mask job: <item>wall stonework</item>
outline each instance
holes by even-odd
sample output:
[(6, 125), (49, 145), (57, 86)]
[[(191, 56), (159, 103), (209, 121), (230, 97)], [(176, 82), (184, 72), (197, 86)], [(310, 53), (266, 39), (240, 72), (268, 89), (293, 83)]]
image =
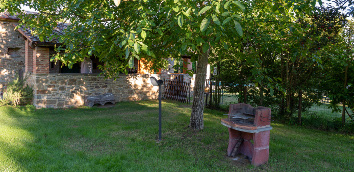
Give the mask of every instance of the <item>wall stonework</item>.
[(11, 81), (18, 77), (19, 72), (25, 72), (25, 41), (20, 33), (16, 31), (14, 26), (14, 22), (6, 21), (0, 21), (0, 88), (6, 85)]
[(150, 82), (150, 76), (154, 76), (159, 79), (159, 75), (141, 74), (135, 74), (123, 75), (115, 80), (105, 78), (96, 74), (35, 74), (28, 76), (31, 77), (27, 80), (28, 84), (33, 86), (34, 90), (34, 98), (33, 103), (38, 108), (60, 108), (75, 107), (84, 105), (84, 101), (87, 96), (104, 94), (105, 93), (114, 93), (117, 102), (122, 101), (134, 101), (152, 99), (158, 99), (158, 87), (153, 87)]

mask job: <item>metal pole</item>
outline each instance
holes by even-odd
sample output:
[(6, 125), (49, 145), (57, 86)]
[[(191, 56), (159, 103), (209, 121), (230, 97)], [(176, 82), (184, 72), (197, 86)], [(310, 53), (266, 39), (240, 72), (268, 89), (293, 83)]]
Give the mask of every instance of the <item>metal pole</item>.
[(159, 141), (161, 141), (161, 85), (163, 84), (159, 84)]

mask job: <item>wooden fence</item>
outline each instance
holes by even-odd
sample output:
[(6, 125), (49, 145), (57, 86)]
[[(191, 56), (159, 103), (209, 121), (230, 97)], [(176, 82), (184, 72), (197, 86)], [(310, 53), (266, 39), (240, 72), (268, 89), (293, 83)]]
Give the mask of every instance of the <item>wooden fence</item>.
[(191, 86), (191, 82), (184, 82), (184, 76), (182, 75), (172, 75), (170, 79), (165, 79), (164, 82), (164, 93), (163, 98), (171, 100), (174, 100), (185, 103), (190, 103)]

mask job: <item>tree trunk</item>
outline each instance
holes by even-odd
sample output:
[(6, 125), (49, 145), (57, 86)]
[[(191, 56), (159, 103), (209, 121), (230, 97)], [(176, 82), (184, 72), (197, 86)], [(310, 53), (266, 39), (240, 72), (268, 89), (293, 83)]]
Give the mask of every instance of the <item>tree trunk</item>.
[[(281, 72), (282, 86), (285, 87), (286, 87), (286, 79), (285, 75), (286, 77), (285, 72), (286, 72), (285, 70), (284, 57), (281, 57)], [(280, 111), (280, 116), (283, 117), (284, 117), (285, 113), (285, 100), (283, 94), (281, 98)], [(283, 52), (280, 54), (283, 55)]]
[(259, 92), (260, 96), (260, 99), (259, 106), (263, 106), (263, 102), (264, 98), (263, 93), (264, 92), (263, 89), (264, 89), (262, 83), (263, 82), (259, 83), (260, 93)]
[(206, 74), (208, 62), (209, 50), (206, 51), (208, 52), (203, 52), (198, 56), (197, 74), (196, 77), (194, 91), (194, 96), (193, 100), (192, 111), (190, 121), (190, 125), (189, 125), (192, 129), (199, 130), (204, 128), (203, 116), (204, 106), (204, 94), (205, 84)]
[[(345, 108), (346, 104), (346, 100), (343, 100), (342, 104), (343, 104), (342, 119), (342, 124), (344, 127), (345, 123), (345, 115), (346, 117), (345, 113), (346, 107)], [(346, 67), (345, 71), (344, 86), (344, 90), (345, 90), (347, 86), (347, 81), (348, 83), (347, 78), (349, 65), (347, 66)]]
[(211, 77), (209, 79), (209, 99), (210, 97), (209, 101), (209, 105), (207, 106), (211, 107), (212, 106), (213, 94), (213, 87)]
[(342, 117), (342, 124), (344, 127), (345, 123), (345, 115), (346, 117), (345, 113), (346, 109), (345, 105), (346, 107), (346, 102), (344, 101), (341, 103), (343, 104)]
[(302, 90), (299, 90), (299, 95), (298, 110), (298, 119), (299, 125), (302, 125), (301, 116), (302, 118)]
[(243, 87), (244, 91), (244, 95), (243, 93), (244, 99), (244, 103), (247, 103), (247, 93), (248, 89), (247, 91), (247, 86), (245, 86)]

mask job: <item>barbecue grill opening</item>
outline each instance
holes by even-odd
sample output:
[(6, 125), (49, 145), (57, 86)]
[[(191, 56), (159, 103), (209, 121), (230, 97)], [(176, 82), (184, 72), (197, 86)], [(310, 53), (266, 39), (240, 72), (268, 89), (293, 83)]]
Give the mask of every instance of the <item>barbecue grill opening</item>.
[(249, 125), (254, 125), (254, 121), (255, 117), (253, 114), (241, 113), (237, 113), (233, 114), (230, 114), (229, 116), (229, 120), (233, 122), (234, 123)]

